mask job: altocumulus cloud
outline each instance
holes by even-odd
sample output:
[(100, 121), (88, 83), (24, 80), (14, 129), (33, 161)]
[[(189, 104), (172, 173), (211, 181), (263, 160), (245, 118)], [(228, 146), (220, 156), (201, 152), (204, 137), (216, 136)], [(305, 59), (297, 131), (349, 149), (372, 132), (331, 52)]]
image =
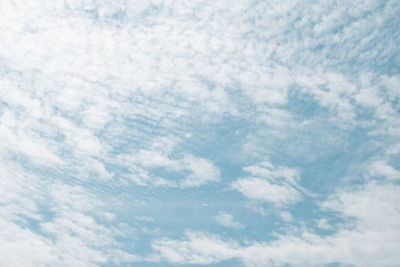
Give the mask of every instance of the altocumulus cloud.
[(139, 266), (175, 264), (215, 264), (219, 266), (303, 266), (333, 264), (359, 266), (399, 266), (400, 204), (400, 122), (399, 23), (400, 3), (394, 0), (374, 1), (300, 1), (296, 0), (266, 1), (179, 1), (71, 0), (40, 1), (4, 0), (0, 5), (0, 266)]

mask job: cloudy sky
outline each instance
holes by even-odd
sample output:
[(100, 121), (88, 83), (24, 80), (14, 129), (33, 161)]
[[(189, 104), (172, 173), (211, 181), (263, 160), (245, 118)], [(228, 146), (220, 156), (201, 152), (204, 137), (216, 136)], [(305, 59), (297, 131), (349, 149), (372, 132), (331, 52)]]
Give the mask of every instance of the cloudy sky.
[(229, 0), (206, 1), (156, 0), (2, 0), (0, 4), (0, 266), (304, 266), (400, 266), (400, 259), (400, 2), (396, 0)]

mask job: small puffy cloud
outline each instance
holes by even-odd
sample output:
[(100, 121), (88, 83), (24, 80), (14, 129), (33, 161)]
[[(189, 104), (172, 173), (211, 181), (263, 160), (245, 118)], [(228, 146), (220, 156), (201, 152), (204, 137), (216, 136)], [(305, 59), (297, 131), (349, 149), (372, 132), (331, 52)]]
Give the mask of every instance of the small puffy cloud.
[(332, 225), (330, 225), (327, 219), (323, 218), (324, 219), (319, 219), (317, 222), (317, 227), (321, 229), (329, 230), (332, 229)]
[(383, 160), (379, 160), (372, 163), (368, 168), (368, 173), (370, 177), (384, 177), (390, 180), (395, 180), (400, 179), (400, 171), (387, 164), (387, 162)]
[(297, 184), (297, 180), (299, 180), (299, 174), (297, 170), (279, 166), (277, 168), (268, 162), (261, 162), (263, 163), (242, 168), (247, 172), (248, 172), (253, 176), (240, 178), (231, 184), (231, 188), (236, 190), (248, 198), (260, 201), (273, 203), (277, 205), (282, 205), (295, 203), (301, 200), (302, 196), (301, 192), (302, 188)]
[(233, 216), (230, 214), (225, 212), (221, 212), (216, 216), (213, 218), (217, 221), (216, 222), (223, 226), (230, 228), (238, 229), (246, 227), (244, 225), (244, 224), (235, 221)]
[(292, 221), (293, 219), (292, 214), (290, 212), (286, 211), (281, 211), (283, 212), (279, 212), (281, 213), (279, 214), (283, 221), (288, 222)]
[(220, 171), (212, 162), (208, 160), (203, 158), (199, 158), (192, 155), (186, 155), (183, 159), (181, 164), (183, 168), (189, 171), (190, 173), (185, 179), (181, 181), (180, 185), (182, 188), (189, 187), (193, 187), (202, 185), (208, 182), (215, 182), (220, 180)]
[(158, 167), (163, 167), (174, 170), (175, 169), (179, 169), (180, 167), (177, 163), (177, 162), (168, 158), (168, 156), (163, 153), (159, 151), (149, 150), (141, 150), (137, 153), (136, 157), (139, 161), (142, 166), (151, 168)]
[(199, 232), (189, 232), (191, 231), (185, 233), (185, 238), (181, 240), (162, 239), (156, 240), (152, 243), (152, 249), (156, 254), (151, 256), (151, 261), (165, 261), (180, 264), (212, 264), (235, 257), (237, 244), (234, 242), (227, 242), (221, 239), (217, 236)]
[(381, 104), (381, 100), (377, 95), (377, 89), (375, 88), (362, 88), (354, 97), (358, 104), (366, 106), (372, 106), (376, 107), (380, 105)]
[(287, 184), (281, 185), (271, 183), (266, 180), (259, 178), (250, 177), (248, 178), (243, 178), (236, 181), (232, 184), (232, 188), (238, 191), (247, 197), (253, 199), (261, 201), (270, 202), (277, 204), (282, 204), (295, 203), (301, 199), (301, 194), (294, 188)]

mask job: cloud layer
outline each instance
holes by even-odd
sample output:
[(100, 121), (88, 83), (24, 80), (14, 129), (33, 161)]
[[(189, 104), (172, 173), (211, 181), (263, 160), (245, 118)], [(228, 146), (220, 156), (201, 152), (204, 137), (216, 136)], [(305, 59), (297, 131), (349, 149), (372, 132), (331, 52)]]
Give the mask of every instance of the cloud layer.
[(219, 266), (303, 266), (331, 264), (362, 266), (399, 266), (400, 212), (399, 208), (400, 150), (400, 93), (399, 20), (400, 4), (396, 0), (374, 1), (252, 1), (176, 1), (74, 0), (38, 1), (5, 0), (0, 3), (0, 228), (0, 266), (96, 266), (188, 264), (215, 264)]

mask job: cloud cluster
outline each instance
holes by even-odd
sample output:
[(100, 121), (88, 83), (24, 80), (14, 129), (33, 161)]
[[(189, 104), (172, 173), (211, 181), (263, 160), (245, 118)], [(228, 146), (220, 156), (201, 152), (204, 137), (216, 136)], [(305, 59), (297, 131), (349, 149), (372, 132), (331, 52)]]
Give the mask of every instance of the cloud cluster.
[(0, 264), (16, 266), (43, 265), (76, 266), (95, 266), (106, 263), (115, 256), (115, 261), (133, 261), (135, 256), (125, 252), (118, 245), (117, 238), (120, 233), (119, 226), (108, 227), (112, 219), (104, 209), (104, 201), (97, 199), (96, 195), (81, 186), (49, 181), (28, 172), (13, 162), (3, 160), (0, 166), (1, 178), (1, 205), (0, 212), (1, 216), (0, 247)]
[(327, 210), (335, 212), (347, 222), (340, 226), (334, 234), (324, 237), (307, 230), (300, 231), (299, 235), (286, 235), (278, 236), (277, 240), (266, 242), (256, 242), (249, 245), (240, 245), (235, 242), (227, 240), (217, 236), (199, 232), (187, 232), (184, 238), (177, 240), (162, 239), (153, 242), (153, 250), (157, 253), (159, 261), (167, 261), (172, 263), (189, 264), (210, 264), (234, 258), (240, 259), (247, 266), (281, 266), (287, 264), (299, 266), (322, 265), (337, 262), (344, 264), (363, 266), (395, 266), (400, 259), (397, 253), (399, 246), (397, 240), (400, 236), (398, 225), (400, 217), (400, 211), (398, 206), (400, 193), (400, 187), (396, 185), (371, 182), (367, 185), (337, 192), (327, 200), (321, 203), (321, 208)]
[[(93, 266), (143, 262), (185, 264), (211, 264), (235, 258), (248, 266), (347, 264), (363, 266), (398, 266), (399, 215), (400, 93), (399, 21), (400, 5), (397, 0), (318, 1), (280, 0), (202, 1), (49, 0), (39, 1), (5, 0), (0, 3), (0, 250), (0, 266), (50, 265), (55, 266)], [(271, 216), (245, 218), (240, 216), (248, 202), (260, 205), (271, 204)], [(273, 240), (253, 240), (252, 232), (274, 232), (274, 220), (289, 227)], [(307, 218), (297, 218), (294, 211), (300, 204), (315, 212)], [(211, 233), (216, 222), (234, 234), (230, 238)], [(155, 225), (156, 231), (140, 231), (139, 224)], [(150, 206), (150, 199), (162, 204), (163, 210)], [(168, 220), (162, 221), (162, 212), (171, 212)], [(260, 221), (258, 229), (252, 229), (251, 221)], [(175, 199), (176, 207), (169, 207), (168, 198)], [(151, 250), (142, 251), (145, 242), (150, 243)]]

